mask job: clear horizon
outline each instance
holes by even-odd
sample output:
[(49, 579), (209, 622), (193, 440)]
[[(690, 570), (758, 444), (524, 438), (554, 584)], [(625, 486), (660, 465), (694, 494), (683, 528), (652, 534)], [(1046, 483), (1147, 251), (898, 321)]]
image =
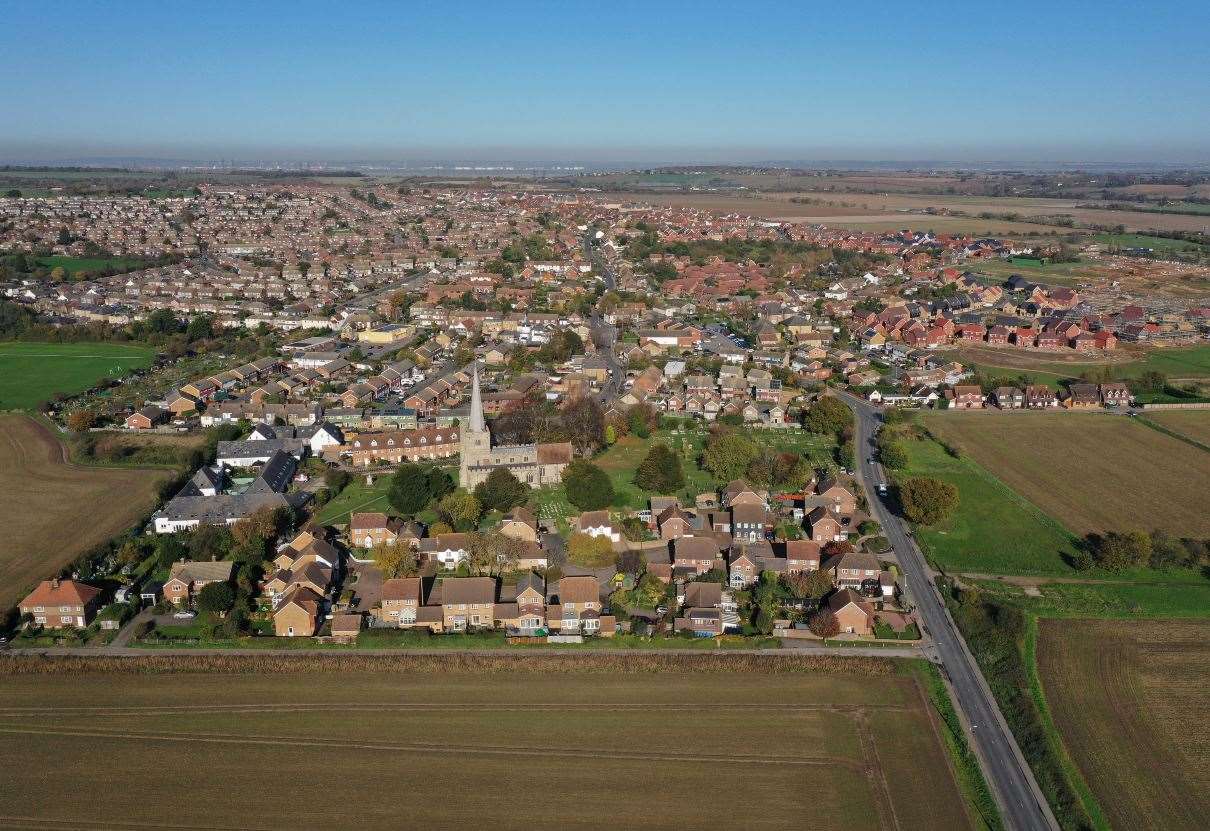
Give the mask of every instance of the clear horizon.
[(1210, 165), (1210, 55), (1200, 41), (1210, 26), (1210, 4), (1169, 1), (1140, 7), (1099, 3), (1018, 3), (1008, 19), (1001, 10), (958, 3), (909, 15), (893, 4), (859, 3), (836, 7), (620, 3), (601, 10), (528, 3), (513, 6), (362, 3), (338, 17), (317, 3), (212, 4), (196, 9), (138, 1), (113, 7), (84, 3), (14, 3), (0, 32), (0, 69), (10, 81), (0, 89), (0, 105), (9, 116), (0, 132), (0, 163), (64, 163), (85, 158), (262, 161), (272, 163), (400, 161), (589, 163), (631, 165), (850, 160), (893, 162)]

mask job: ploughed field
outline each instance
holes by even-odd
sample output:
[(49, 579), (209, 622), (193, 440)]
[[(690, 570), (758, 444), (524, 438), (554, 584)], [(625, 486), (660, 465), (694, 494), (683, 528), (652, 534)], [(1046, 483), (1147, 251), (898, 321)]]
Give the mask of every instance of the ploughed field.
[(59, 393), (71, 395), (85, 391), (105, 377), (120, 378), (131, 370), (149, 366), (154, 358), (152, 350), (142, 347), (101, 343), (0, 343), (0, 409), (31, 409)]
[(1049, 515), (1077, 534), (1110, 530), (1161, 529), (1178, 536), (1210, 537), (1210, 454), (1123, 416), (1069, 412), (1053, 413), (944, 412), (924, 415), (924, 422), (936, 437), (960, 450)]
[[(397, 828), (784, 828), (804, 825), (853, 829), (969, 828), (969, 818), (923, 693), (912, 675), (897, 673), (881, 660), (839, 659), (835, 670), (792, 657), (767, 666), (742, 657), (703, 656), (702, 660), (594, 657), (536, 659), (246, 659), (196, 657), (75, 663), (62, 672), (27, 674), (36, 659), (0, 659), (0, 761), (7, 779), (0, 791), (0, 825), (35, 829), (73, 827), (246, 829)], [(848, 673), (845, 660), (877, 670)], [(182, 671), (140, 672), (153, 664)]]
[(1046, 699), (1062, 741), (1113, 829), (1204, 829), (1210, 814), (1210, 730), (1204, 716), (1210, 700), (1205, 681), (1210, 672), (1210, 621), (1122, 620), (1041, 620), (1037, 652), (1038, 670)]
[(168, 474), (162, 470), (100, 468), (74, 465), (66, 462), (66, 450), (50, 428), (24, 415), (0, 415), (0, 580), (0, 612), (18, 602), (39, 580), (49, 577), (85, 551), (121, 533), (154, 505), (157, 485)]

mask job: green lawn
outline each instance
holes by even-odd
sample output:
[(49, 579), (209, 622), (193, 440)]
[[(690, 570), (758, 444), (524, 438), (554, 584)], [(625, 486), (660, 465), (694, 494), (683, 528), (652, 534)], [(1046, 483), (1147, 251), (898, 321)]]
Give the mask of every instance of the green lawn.
[(68, 274), (72, 275), (84, 272), (96, 272), (106, 269), (115, 269), (119, 271), (135, 270), (144, 266), (146, 262), (137, 258), (111, 257), (77, 257), (57, 255), (39, 258), (38, 264), (53, 270), (57, 267), (63, 267)]
[(366, 486), (364, 474), (355, 474), (353, 479), (342, 492), (317, 511), (315, 519), (322, 524), (347, 524), (351, 512), (382, 512), (394, 515), (396, 513), (387, 500), (387, 494), (391, 478), (390, 471), (378, 475), (373, 485)]
[(1062, 556), (1075, 554), (1072, 536), (1063, 526), (1013, 491), (972, 460), (954, 458), (933, 440), (908, 440), (903, 443), (911, 461), (907, 474), (929, 476), (956, 485), (960, 494), (960, 504), (954, 516), (936, 528), (919, 528), (916, 535), (924, 551), (934, 563), (948, 571), (1006, 574), (1074, 574)]
[(33, 409), (56, 394), (73, 395), (89, 388), (103, 377), (119, 378), (131, 370), (150, 366), (154, 356), (153, 350), (143, 347), (115, 344), (93, 343), (54, 344), (9, 342), (0, 344), (0, 409)]

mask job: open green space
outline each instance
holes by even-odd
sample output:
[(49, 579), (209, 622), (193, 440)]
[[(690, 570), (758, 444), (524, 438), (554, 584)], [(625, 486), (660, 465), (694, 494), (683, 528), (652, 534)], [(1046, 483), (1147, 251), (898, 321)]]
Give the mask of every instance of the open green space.
[(376, 475), (373, 485), (367, 485), (365, 474), (356, 474), (344, 489), (316, 512), (315, 517), (316, 521), (325, 525), (340, 525), (347, 524), (352, 512), (381, 512), (391, 514), (396, 513), (390, 505), (387, 498), (392, 472), (389, 470)]
[(37, 259), (39, 264), (52, 270), (61, 266), (68, 275), (99, 272), (108, 269), (120, 272), (138, 269), (145, 266), (146, 262), (138, 258), (122, 257), (81, 257), (54, 255)]
[[(73, 664), (60, 674), (44, 660), (4, 659), (5, 684), (0, 689), (0, 762), (9, 773), (0, 795), (0, 818), (33, 817), (58, 827), (163, 826), (168, 805), (173, 825), (221, 828), (278, 827), (264, 820), (264, 794), (280, 788), (283, 765), (312, 770), (340, 769), (319, 788), (295, 788), (290, 798), (290, 827), (399, 828), (402, 815), (410, 826), (512, 828), (613, 826), (786, 828), (808, 815), (821, 826), (881, 830), (893, 816), (898, 827), (976, 827), (949, 765), (931, 708), (916, 675), (872, 659), (756, 659), (745, 656), (580, 656), (574, 657), (372, 659), (351, 657), (149, 658)], [(718, 783), (744, 780), (744, 799)], [(129, 782), (139, 781), (140, 799), (129, 799)], [(753, 675), (759, 676), (760, 700), (752, 700)], [(58, 798), (69, 780), (73, 799)]]
[(103, 378), (118, 378), (132, 370), (150, 366), (154, 357), (154, 351), (144, 347), (103, 343), (42, 343), (0, 342), (0, 409), (32, 409), (53, 398), (56, 394), (73, 395), (90, 388)]

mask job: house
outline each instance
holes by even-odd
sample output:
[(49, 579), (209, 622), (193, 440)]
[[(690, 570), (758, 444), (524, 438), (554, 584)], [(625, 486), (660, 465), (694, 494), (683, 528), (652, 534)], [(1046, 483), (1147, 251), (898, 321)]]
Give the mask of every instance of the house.
[(952, 407), (959, 409), (966, 409), (983, 408), (984, 404), (984, 399), (981, 388), (976, 385), (955, 385), (952, 390), (953, 394)]
[(510, 513), (501, 520), (499, 530), (502, 535), (524, 542), (539, 543), (539, 538), (537, 521), (532, 512), (524, 507), (515, 507)]
[(1069, 409), (1087, 409), (1096, 408), (1101, 405), (1100, 391), (1097, 385), (1084, 383), (1074, 383), (1069, 386), (1066, 394), (1061, 400), (1062, 405)]
[(595, 634), (601, 630), (601, 616), (600, 585), (596, 577), (587, 576), (562, 577), (547, 612), (547, 620), (550, 628), (562, 634), (576, 633)]
[(469, 554), (469, 535), (465, 533), (451, 533), (423, 539), (420, 542), (419, 549), (426, 561), (439, 563), (444, 569), (455, 569)]
[(423, 580), (418, 577), (405, 577), (385, 580), (382, 585), (378, 616), (384, 623), (396, 625), (400, 627), (410, 627), (417, 623), (419, 609), (423, 604)]
[(1118, 406), (1129, 406), (1132, 398), (1129, 388), (1126, 383), (1120, 382), (1100, 383), (1099, 388), (1101, 401), (1107, 406), (1115, 407)]
[(334, 640), (345, 643), (351, 643), (356, 641), (362, 628), (363, 620), (361, 614), (342, 614), (333, 616), (331, 626), (331, 635)]
[(749, 553), (745, 546), (733, 546), (728, 555), (728, 583), (732, 588), (743, 589), (754, 585), (757, 581), (760, 571), (760, 566), (755, 556)]
[(723, 491), (722, 496), (722, 504), (729, 508), (739, 504), (766, 506), (767, 493), (757, 491), (751, 488), (746, 481), (737, 479), (729, 483)]
[(1058, 399), (1053, 389), (1045, 385), (1027, 385), (1024, 392), (1024, 406), (1028, 409), (1044, 409), (1058, 406)]
[(315, 635), (318, 630), (323, 604), (323, 597), (307, 586), (297, 585), (275, 599), (272, 613), (275, 632), (278, 637), (310, 637)]
[(841, 633), (864, 635), (872, 635), (874, 614), (872, 605), (862, 600), (856, 592), (849, 588), (841, 588), (830, 596), (827, 601), (828, 608), (836, 618)]
[(814, 571), (820, 569), (821, 548), (820, 544), (812, 540), (790, 540), (785, 543), (785, 569), (787, 574)]
[(35, 625), (50, 628), (61, 628), (70, 627), (83, 628), (89, 625), (101, 606), (101, 590), (88, 584), (69, 579), (53, 578), (42, 582), (17, 605), (22, 615), (29, 615)]
[(692, 516), (677, 504), (667, 506), (656, 515), (655, 523), (661, 539), (668, 540), (690, 535), (693, 531)]
[(822, 546), (828, 542), (843, 541), (848, 537), (844, 527), (834, 514), (822, 506), (816, 506), (807, 515), (806, 519), (810, 540)]
[(716, 637), (723, 634), (723, 614), (721, 609), (715, 608), (689, 607), (683, 611), (681, 617), (676, 618), (674, 622), (674, 628), (678, 631), (690, 630), (696, 637)]
[(817, 482), (816, 487), (817, 495), (831, 502), (833, 513), (848, 515), (856, 511), (857, 501), (854, 492), (842, 484), (833, 476), (825, 476)]
[(195, 562), (181, 560), (171, 566), (168, 580), (164, 583), (163, 594), (166, 599), (178, 604), (186, 602), (206, 585), (216, 582), (228, 582), (231, 578), (234, 564), (229, 561)]
[(731, 534), (736, 541), (755, 542), (764, 538), (766, 529), (769, 524), (768, 513), (763, 504), (753, 504), (745, 502), (741, 502), (731, 505)]
[(615, 543), (620, 542), (622, 538), (622, 532), (613, 525), (608, 510), (603, 510), (585, 512), (578, 517), (574, 524), (575, 529), (580, 533), (595, 537), (604, 537)]
[(463, 632), (475, 629), (489, 628), (494, 625), (494, 608), (496, 596), (496, 582), (494, 578), (486, 577), (444, 578), (441, 583), (441, 598), (442, 626), (444, 631)]
[(125, 419), (125, 426), (129, 429), (149, 429), (167, 420), (167, 412), (156, 406), (150, 405), (144, 407), (133, 413)]
[(839, 587), (850, 588), (860, 590), (867, 585), (866, 581), (877, 582), (882, 570), (881, 564), (875, 556), (867, 552), (852, 551), (834, 555), (823, 564), (823, 568), (832, 573), (834, 583)]
[(380, 512), (360, 512), (351, 514), (349, 525), (349, 540), (352, 545), (368, 549), (378, 545), (395, 545), (398, 541), (403, 524), (401, 520)]
[(1019, 388), (1008, 386), (1002, 386), (993, 390), (991, 397), (996, 406), (1001, 409), (1019, 409), (1023, 407), (1025, 403), (1025, 397), (1023, 392)]
[(673, 567), (675, 573), (694, 577), (711, 570), (719, 560), (719, 546), (710, 538), (699, 536), (690, 536), (676, 539), (672, 542), (673, 552)]

